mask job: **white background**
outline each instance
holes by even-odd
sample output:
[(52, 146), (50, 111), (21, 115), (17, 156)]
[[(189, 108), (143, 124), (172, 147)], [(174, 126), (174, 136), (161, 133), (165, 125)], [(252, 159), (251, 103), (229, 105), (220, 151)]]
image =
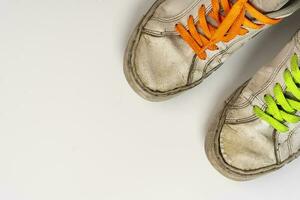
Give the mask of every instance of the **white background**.
[(253, 181), (244, 183), (234, 182), (223, 177), (209, 164), (204, 151), (204, 140), (209, 123), (220, 109), (224, 101), (239, 85), (250, 77), (279, 51), (300, 26), (300, 11), (279, 25), (266, 31), (231, 57), (224, 66), (199, 86), (169, 101), (160, 103), (150, 103), (137, 96), (128, 85), (123, 74), (122, 64), (123, 54), (130, 33), (154, 0), (0, 0), (0, 200), (174, 200), (198, 200), (241, 199), (245, 200), (272, 199), (299, 199), (298, 193), (300, 181), (300, 159), (294, 162), (281, 170)]

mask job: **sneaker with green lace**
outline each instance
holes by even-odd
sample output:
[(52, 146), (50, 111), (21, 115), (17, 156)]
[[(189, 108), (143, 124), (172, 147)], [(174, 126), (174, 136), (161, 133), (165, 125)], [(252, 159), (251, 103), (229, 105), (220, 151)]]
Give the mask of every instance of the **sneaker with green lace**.
[(206, 138), (206, 151), (208, 158), (214, 167), (225, 176), (232, 179), (241, 181), (255, 178), (269, 172), (279, 169), (300, 155), (300, 68), (300, 31), (298, 31), (292, 39), (275, 58), (272, 62), (260, 69), (252, 78), (237, 89), (227, 102), (216, 124), (213, 125)]

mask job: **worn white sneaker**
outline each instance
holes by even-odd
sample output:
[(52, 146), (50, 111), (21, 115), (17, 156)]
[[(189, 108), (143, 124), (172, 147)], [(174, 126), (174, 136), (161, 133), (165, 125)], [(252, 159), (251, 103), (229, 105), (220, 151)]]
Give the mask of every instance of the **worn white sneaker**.
[(234, 52), (251, 38), (269, 26), (278, 23), (280, 19), (290, 15), (300, 7), (300, 0), (237, 0), (233, 1), (229, 0), (157, 0), (149, 11), (143, 18), (131, 36), (124, 58), (124, 71), (127, 79), (132, 88), (141, 96), (152, 101), (159, 101), (168, 99), (177, 94), (198, 85), (203, 79), (207, 77), (215, 70)]
[(247, 82), (240, 87), (229, 99), (219, 117), (207, 135), (205, 147), (208, 158), (214, 167), (227, 177), (236, 180), (249, 180), (273, 171), (279, 169), (300, 155), (300, 82), (300, 32), (299, 30), (293, 38), (272, 62), (263, 67)]

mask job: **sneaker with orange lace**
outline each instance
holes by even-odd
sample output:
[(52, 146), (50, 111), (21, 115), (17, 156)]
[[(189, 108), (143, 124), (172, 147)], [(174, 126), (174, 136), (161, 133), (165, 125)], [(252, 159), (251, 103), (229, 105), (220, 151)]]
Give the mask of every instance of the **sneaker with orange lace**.
[(300, 0), (186, 0), (157, 0), (141, 21), (133, 33), (129, 41), (124, 58), (124, 69), (125, 75), (130, 85), (139, 95), (148, 100), (153, 101), (159, 101), (166, 100), (176, 95), (197, 85), (219, 67), (231, 54), (261, 31), (272, 25), (279, 23), (282, 19), (290, 15), (300, 8)]

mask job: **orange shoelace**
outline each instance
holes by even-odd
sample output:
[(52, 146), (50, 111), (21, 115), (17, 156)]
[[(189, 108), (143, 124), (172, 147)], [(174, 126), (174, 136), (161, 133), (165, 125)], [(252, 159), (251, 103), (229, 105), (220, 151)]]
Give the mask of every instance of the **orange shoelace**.
[[(213, 51), (218, 49), (216, 43), (221, 42), (228, 42), (235, 38), (238, 35), (246, 35), (249, 31), (241, 26), (253, 29), (258, 29), (262, 28), (265, 24), (272, 25), (278, 23), (282, 19), (274, 19), (270, 18), (258, 11), (258, 10), (248, 3), (248, 0), (237, 0), (233, 5), (227, 0), (211, 0), (212, 10), (208, 14), (209, 17), (212, 18), (216, 25), (215, 26), (207, 22), (206, 13), (206, 9), (204, 5), (200, 7), (198, 12), (199, 18), (198, 23), (195, 25), (193, 16), (190, 16), (188, 20), (188, 30), (180, 23), (176, 25), (176, 30), (182, 38), (194, 51), (200, 59), (205, 60), (207, 56), (205, 51), (208, 49)], [(262, 24), (258, 24), (253, 22), (246, 17), (246, 13), (250, 15)], [(203, 33), (199, 33), (197, 27), (201, 29)], [(221, 14), (221, 5), (222, 8), (223, 14)]]

